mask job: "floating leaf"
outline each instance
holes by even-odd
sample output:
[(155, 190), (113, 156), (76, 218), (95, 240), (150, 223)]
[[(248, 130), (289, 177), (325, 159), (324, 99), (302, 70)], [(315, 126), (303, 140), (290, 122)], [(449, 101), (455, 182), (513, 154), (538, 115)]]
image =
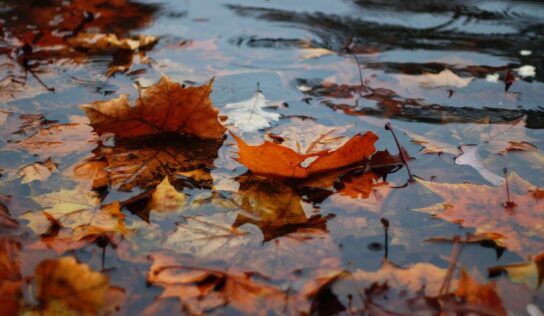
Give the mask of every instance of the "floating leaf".
[[(323, 151), (315, 153), (302, 155), (287, 147), (266, 141), (262, 144), (257, 146), (252, 146), (248, 145), (236, 135), (232, 134), (238, 145), (239, 149), (239, 156), (238, 161), (246, 166), (248, 169), (257, 174), (285, 177), (298, 178), (305, 178), (311, 175), (328, 171), (351, 165), (369, 158), (375, 151), (374, 144), (378, 137), (370, 131), (363, 135), (359, 134), (355, 135), (342, 146), (333, 151)], [(309, 158), (313, 159), (306, 168), (303, 164)]]
[(26, 166), (22, 168), (18, 171), (17, 176), (22, 177), (21, 183), (29, 183), (33, 181), (44, 181), (48, 179), (51, 174), (57, 170), (57, 164), (53, 163), (50, 157), (46, 161), (42, 162), (36, 162), (32, 164)]
[(229, 103), (225, 105), (225, 109), (229, 109), (226, 113), (228, 117), (226, 124), (232, 124), (237, 128), (244, 132), (252, 132), (264, 128), (269, 127), (273, 121), (277, 121), (280, 117), (280, 114), (263, 110), (267, 106), (265, 97), (261, 90), (257, 90), (252, 98), (244, 101), (233, 103)]
[(92, 126), (98, 134), (113, 133), (117, 139), (133, 138), (168, 133), (191, 135), (203, 139), (222, 139), (225, 129), (218, 121), (218, 110), (213, 107), (210, 97), (213, 81), (199, 87), (184, 87), (163, 75), (158, 83), (142, 91), (135, 105), (131, 106), (126, 95), (107, 101), (97, 101), (91, 104), (82, 105), (81, 107), (89, 118)]

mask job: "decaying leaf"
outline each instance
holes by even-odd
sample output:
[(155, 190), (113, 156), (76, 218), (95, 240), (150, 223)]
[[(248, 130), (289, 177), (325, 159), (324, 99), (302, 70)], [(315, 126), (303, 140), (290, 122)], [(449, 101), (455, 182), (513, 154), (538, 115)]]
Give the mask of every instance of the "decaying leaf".
[(213, 81), (199, 87), (184, 87), (163, 75), (158, 83), (142, 91), (135, 105), (131, 106), (126, 95), (107, 101), (97, 101), (91, 104), (87, 104), (80, 106), (89, 118), (92, 126), (98, 134), (113, 133), (117, 139), (135, 138), (167, 133), (191, 135), (203, 139), (217, 140), (223, 137), (225, 129), (218, 121), (218, 110), (213, 107), (210, 97)]
[(239, 102), (226, 104), (225, 108), (229, 110), (226, 113), (228, 117), (226, 124), (233, 124), (238, 129), (244, 132), (252, 132), (264, 128), (269, 127), (273, 121), (277, 121), (280, 117), (280, 114), (272, 112), (266, 111), (263, 109), (267, 106), (265, 97), (261, 90), (257, 90), (252, 98)]
[(534, 257), (532, 261), (514, 264), (499, 266), (490, 267), (488, 270), (490, 276), (497, 276), (501, 274), (505, 274), (511, 282), (523, 284), (535, 289), (539, 289), (544, 280), (544, 254), (542, 253)]
[(21, 183), (29, 183), (33, 181), (44, 181), (48, 179), (51, 174), (57, 170), (57, 164), (52, 162), (51, 158), (49, 158), (43, 162), (37, 162), (28, 165), (22, 168), (18, 171), (17, 176), (22, 178)]
[(450, 70), (449, 69), (445, 69), (437, 74), (427, 73), (420, 75), (415, 76), (409, 75), (397, 75), (396, 77), (404, 83), (413, 81), (419, 85), (424, 88), (462, 88), (468, 85), (474, 79), (470, 77), (466, 78), (460, 77)]
[(435, 217), (462, 224), (466, 227), (476, 227), (476, 233), (498, 233), (505, 236), (505, 246), (510, 250), (526, 254), (530, 253), (539, 248), (544, 236), (544, 205), (542, 200), (534, 198), (530, 191), (535, 187), (512, 172), (508, 177), (510, 186), (510, 199), (517, 205), (513, 207), (506, 205), (507, 199), (505, 186), (494, 186), (470, 184), (452, 184), (431, 182), (418, 179), (417, 181), (433, 193), (441, 196), (444, 201), (432, 206), (415, 210), (433, 214)]
[[(257, 146), (252, 146), (247, 144), (236, 135), (232, 134), (238, 145), (239, 151), (237, 160), (253, 172), (257, 174), (293, 178), (305, 178), (311, 175), (328, 171), (351, 165), (369, 158), (375, 152), (374, 143), (378, 138), (373, 132), (368, 132), (363, 135), (359, 134), (355, 135), (342, 146), (333, 151), (322, 151), (315, 153), (302, 155), (287, 147), (266, 141), (262, 144)], [(309, 158), (313, 160), (306, 166), (302, 165)]]

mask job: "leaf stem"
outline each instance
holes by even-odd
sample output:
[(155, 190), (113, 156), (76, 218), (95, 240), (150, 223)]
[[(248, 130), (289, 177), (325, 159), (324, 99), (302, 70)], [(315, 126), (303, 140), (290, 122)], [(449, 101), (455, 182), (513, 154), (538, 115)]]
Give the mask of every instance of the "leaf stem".
[(410, 170), (406, 157), (405, 157), (402, 149), (394, 131), (392, 126), (389, 122), (385, 124), (385, 129), (391, 132), (392, 134), (398, 149), (401, 160), (403, 164), (406, 168), (408, 173), (409, 178), (409, 182), (414, 182), (413, 176)]

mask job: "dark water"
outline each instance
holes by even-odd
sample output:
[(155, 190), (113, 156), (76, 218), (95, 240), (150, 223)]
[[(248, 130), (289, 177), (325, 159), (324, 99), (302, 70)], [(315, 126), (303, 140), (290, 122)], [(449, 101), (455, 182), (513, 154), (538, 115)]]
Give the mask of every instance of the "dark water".
[[(269, 101), (287, 105), (274, 109), (284, 117), (275, 125), (290, 125), (292, 117), (310, 117), (320, 124), (330, 126), (351, 125), (347, 135), (370, 129), (380, 137), (376, 148), (398, 152), (392, 137), (382, 126), (389, 121), (398, 129), (400, 142), (415, 159), (410, 164), (414, 175), (439, 182), (489, 184), (473, 167), (454, 164), (455, 153), (425, 154), (420, 145), (411, 142), (410, 135), (418, 134), (454, 148), (462, 144), (484, 145), (480, 153), (489, 172), (499, 175), (505, 167), (538, 187), (544, 187), (544, 3), (537, 1), (347, 1), (333, 0), (296, 1), (130, 1), (72, 2), (61, 4), (57, 1), (0, 1), (0, 67), (1, 81), (0, 108), (15, 113), (41, 113), (48, 119), (64, 122), (84, 114), (78, 105), (126, 94), (136, 99), (135, 85), (149, 86), (163, 74), (188, 85), (205, 82), (215, 76), (213, 102), (223, 113), (225, 104), (251, 98), (258, 85)], [(218, 252), (238, 252), (239, 258), (198, 257), (202, 265), (233, 266), (258, 270), (284, 288), (292, 283), (274, 269), (312, 271), (319, 269), (319, 259), (313, 249), (326, 248), (325, 257), (337, 258), (345, 269), (379, 270), (384, 254), (371, 246), (383, 241), (382, 216), (391, 222), (388, 259), (403, 267), (423, 261), (446, 269), (452, 244), (425, 243), (425, 238), (474, 232), (474, 228), (466, 228), (435, 219), (412, 209), (431, 205), (440, 199), (421, 194), (421, 188), (409, 186), (394, 191), (379, 213), (368, 212), (356, 204), (352, 207), (332, 198), (315, 198), (312, 192), (297, 192), (306, 217), (318, 215), (325, 219), (325, 235), (302, 243), (299, 248), (273, 255), (274, 242), (290, 238), (285, 232), (267, 237), (262, 228), (247, 221), (240, 225), (254, 237), (241, 248), (226, 243)], [(145, 274), (150, 264), (145, 255), (163, 250), (164, 232), (172, 232), (184, 216), (220, 217), (227, 224), (239, 223), (238, 217), (217, 206), (205, 206), (188, 214), (146, 218), (154, 225), (147, 226), (133, 204), (125, 203), (124, 214), (138, 233), (128, 242), (132, 260), (111, 251), (107, 261), (111, 283), (128, 289), (129, 295), (120, 312), (133, 315), (152, 303), (162, 290), (157, 286), (146, 287)], [(13, 196), (12, 216), (16, 218), (28, 210), (36, 211), (42, 208), (29, 198), (76, 185), (63, 172), (82, 160), (93, 156), (90, 150), (67, 156), (58, 161), (60, 170), (45, 183), (22, 184), (14, 175), (19, 168), (39, 159), (25, 151), (8, 149), (8, 143), (21, 139), (20, 135), (0, 140), (0, 166), (8, 171), (0, 180), (0, 193)], [(140, 34), (159, 36), (159, 43), (139, 53), (117, 52), (97, 52), (67, 49), (58, 33), (68, 38), (77, 29), (124, 36)], [(517, 120), (523, 122), (516, 133), (536, 146), (537, 151), (498, 154), (486, 147), (483, 134), (469, 132), (485, 123), (500, 127)], [(526, 254), (473, 244), (466, 246), (458, 262), (485, 279), (488, 267), (527, 260)], [(244, 186), (239, 178), (246, 170), (232, 160), (233, 142), (227, 138), (208, 166), (214, 180), (230, 178)], [(124, 190), (111, 187), (102, 193), (104, 203), (128, 200), (145, 191), (145, 187)], [(74, 252), (79, 259), (100, 270), (99, 251), (91, 244)], [(52, 252), (37, 254), (28, 249), (28, 261), (23, 262), (23, 272), (30, 275), (37, 260), (57, 256)], [(209, 187), (182, 185), (193, 201), (211, 195)], [(395, 187), (407, 183), (404, 167), (386, 178)], [(544, 306), (543, 290), (527, 291), (532, 296), (523, 302)], [(260, 255), (271, 260), (266, 264), (245, 267), (242, 263)], [(30, 244), (32, 233), (24, 226), (14, 234), (23, 234), (23, 244)], [(505, 72), (511, 71), (517, 79), (505, 93)], [(508, 303), (515, 315), (525, 315), (524, 306)], [(32, 45), (31, 58), (24, 62), (24, 43)], [(453, 73), (430, 80), (427, 73), (438, 74), (447, 69)], [(243, 136), (254, 141), (261, 138), (265, 130)], [(300, 283), (315, 276), (309, 272), (296, 281)], [(307, 261), (297, 262), (297, 252), (305, 254)], [(308, 58), (320, 49), (328, 53)], [(217, 313), (235, 313), (227, 307)], [(501, 293), (507, 293), (512, 287), (502, 286)], [(62, 6), (75, 6), (69, 14)], [(537, 256), (544, 248), (529, 251)]]

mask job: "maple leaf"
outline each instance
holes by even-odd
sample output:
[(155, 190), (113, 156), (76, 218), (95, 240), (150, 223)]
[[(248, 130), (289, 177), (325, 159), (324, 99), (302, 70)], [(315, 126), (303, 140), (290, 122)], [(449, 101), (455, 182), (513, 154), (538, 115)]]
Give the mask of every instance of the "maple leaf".
[(425, 208), (415, 209), (418, 211), (430, 213), (439, 218), (454, 222), (460, 222), (463, 226), (476, 228), (476, 233), (497, 233), (505, 237), (504, 244), (509, 250), (526, 254), (538, 249), (541, 242), (544, 228), (544, 201), (535, 198), (530, 190), (536, 188), (513, 172), (508, 178), (510, 189), (511, 199), (517, 206), (512, 208), (505, 205), (506, 197), (504, 186), (497, 187), (485, 185), (436, 183), (418, 179), (417, 181), (433, 193), (442, 197), (443, 202)]
[(224, 108), (230, 110), (226, 112), (228, 118), (225, 124), (232, 124), (237, 128), (244, 132), (250, 132), (265, 128), (270, 126), (272, 121), (276, 121), (280, 118), (280, 114), (263, 110), (267, 106), (265, 97), (261, 90), (258, 89), (252, 98), (239, 102), (226, 104)]
[(109, 133), (114, 133), (117, 139), (134, 138), (169, 133), (190, 135), (203, 139), (217, 140), (223, 137), (225, 129), (218, 121), (218, 110), (213, 107), (210, 97), (213, 80), (203, 86), (186, 88), (173, 81), (166, 76), (162, 76), (159, 82), (141, 92), (135, 106), (131, 106), (127, 96), (123, 95), (118, 98), (107, 101), (97, 101), (91, 104), (81, 105), (96, 132), (100, 134)]
[(288, 124), (277, 126), (265, 135), (265, 140), (280, 144), (283, 146), (288, 147), (300, 154), (308, 154), (317, 153), (326, 150), (333, 150), (344, 144), (349, 139), (341, 134), (353, 126), (348, 125), (331, 127), (316, 123), (313, 119), (293, 117)]
[[(374, 143), (378, 138), (373, 132), (368, 132), (363, 135), (358, 134), (349, 139), (345, 144), (333, 151), (321, 151), (316, 153), (306, 154), (299, 154), (290, 148), (270, 142), (266, 141), (262, 144), (257, 146), (252, 146), (247, 144), (237, 136), (231, 133), (238, 145), (239, 151), (237, 160), (253, 172), (257, 174), (285, 177), (298, 178), (305, 178), (311, 175), (345, 167), (364, 160), (370, 157), (375, 152)], [(314, 159), (308, 166), (304, 167), (302, 163), (310, 158)]]
[(178, 173), (203, 168), (214, 168), (213, 162), (217, 157), (222, 141), (206, 141), (176, 137), (168, 138), (122, 141), (117, 142), (114, 147), (101, 146), (95, 150), (95, 157), (84, 161), (73, 170), (92, 170), (87, 176), (75, 176), (86, 182), (93, 182), (92, 186), (95, 187), (106, 182), (116, 189), (123, 191), (129, 191), (136, 187), (146, 189), (160, 183), (167, 177), (172, 181), (178, 177)]
[[(101, 200), (97, 193), (92, 191), (88, 191), (81, 187), (78, 187), (72, 190), (62, 190), (55, 192), (34, 197), (34, 200), (42, 205), (45, 209), (43, 212), (55, 219), (62, 227), (70, 228), (74, 231), (71, 233), (72, 241), (79, 241), (89, 237), (106, 233), (119, 233), (124, 235), (130, 232), (126, 228), (124, 222), (125, 215), (121, 213), (120, 202), (114, 202), (110, 204), (101, 206)], [(48, 216), (42, 217), (36, 217), (36, 214), (28, 213), (21, 217), (29, 219), (34, 227), (50, 227)]]
[(8, 145), (6, 148), (11, 149), (23, 149), (31, 153), (39, 156), (45, 159), (52, 157), (65, 157), (71, 154), (78, 153), (88, 152), (96, 147), (97, 137), (92, 131), (91, 127), (85, 124), (77, 123), (68, 123), (66, 124), (52, 124), (40, 129), (34, 134), (27, 138)]
[(535, 289), (539, 289), (544, 280), (544, 253), (541, 253), (533, 258), (531, 261), (507, 265), (497, 266), (488, 268), (489, 275), (493, 277), (503, 274), (505, 274), (511, 282), (523, 284)]
[(258, 282), (248, 273), (221, 271), (210, 268), (196, 267), (192, 263), (187, 264), (180, 260), (163, 254), (153, 254), (150, 258), (154, 261), (147, 275), (147, 281), (151, 284), (163, 287), (165, 291), (160, 295), (160, 299), (171, 297), (178, 297), (186, 310), (192, 314), (204, 314), (212, 311), (221, 306), (229, 306), (245, 314), (258, 315), (265, 315), (274, 311), (280, 312), (284, 311), (287, 294), (272, 286)]
[(32, 164), (23, 167), (17, 172), (17, 176), (22, 178), (21, 183), (29, 183), (33, 181), (44, 181), (48, 179), (51, 174), (57, 170), (57, 164), (52, 162), (51, 158), (49, 158), (43, 162), (36, 162)]

